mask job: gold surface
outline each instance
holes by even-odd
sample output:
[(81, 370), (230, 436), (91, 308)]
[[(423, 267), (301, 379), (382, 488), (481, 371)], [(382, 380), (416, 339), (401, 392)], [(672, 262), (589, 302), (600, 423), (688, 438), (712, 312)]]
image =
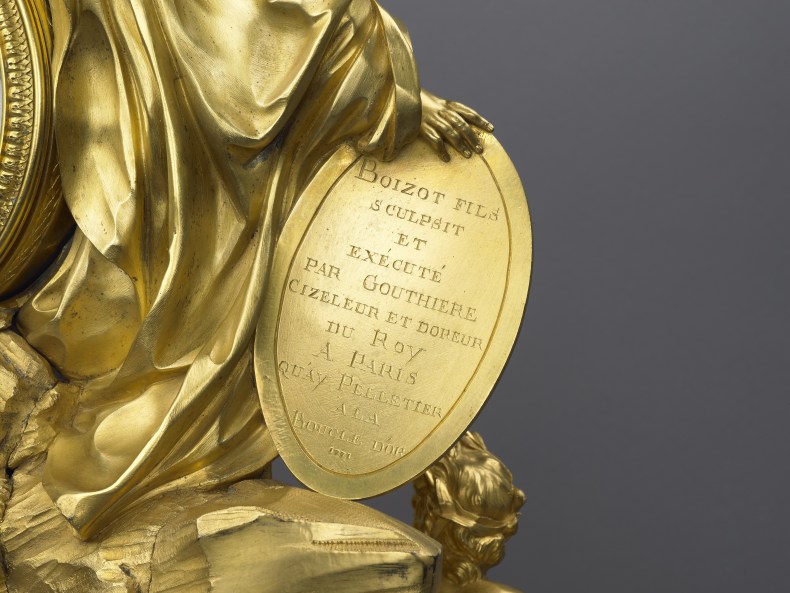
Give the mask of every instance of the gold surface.
[(530, 279), (532, 248), (529, 217), (521, 182), (503, 149), (491, 135), (484, 135), (484, 154), (445, 162), (436, 158), (427, 144), (417, 142), (402, 151), (394, 161), (385, 163), (343, 148), (334, 155), (305, 190), (279, 240), (256, 342), (256, 366), (264, 415), (280, 454), (296, 476), (312, 489), (335, 496), (355, 499), (377, 495), (411, 480), (450, 447), (481, 409), (510, 354), (523, 314)]
[[(421, 88), (407, 31), (372, 0), (205, 0), (49, 0), (51, 36), (42, 0), (0, 0), (3, 41), (3, 148), (0, 166), (0, 454), (6, 470), (0, 480), (0, 591), (262, 591), (435, 591), (439, 548), (423, 535), (352, 503), (265, 482), (278, 446), (299, 476), (316, 489), (349, 499), (376, 494), (413, 478), (447, 450), (480, 410), (506, 360), (521, 321), (531, 266), (531, 234), (523, 190), (489, 123), (463, 104), (445, 101)], [(71, 216), (78, 228), (52, 269), (42, 273), (70, 228)], [(391, 292), (396, 285), (423, 293), (423, 303), (406, 302)], [(377, 311), (338, 306), (321, 291), (375, 307)], [(322, 378), (338, 380), (336, 393), (323, 392)], [(304, 434), (291, 430), (300, 417)]]
[(487, 448), (480, 434), (469, 432), (464, 435), (443, 458), (438, 461), (416, 480), (413, 500), (416, 527), (443, 545), (443, 578), (438, 593), (517, 593), (515, 589), (487, 580), (487, 571), (501, 562), (505, 555), (505, 544), (518, 530), (519, 512), (525, 501), (524, 493), (514, 485), (511, 471)]
[(50, 54), (52, 43), (45, 0), (0, 0), (0, 130), (0, 302), (11, 297), (32, 282), (52, 260), (73, 226), (62, 197), (57, 168), (52, 121), (52, 92)]
[(420, 88), (408, 38), (390, 16), (370, 1), (261, 2), (257, 0), (217, 0), (201, 3), (59, 0), (51, 2), (54, 29), (55, 125), (66, 201), (79, 227), (60, 267), (19, 312), (16, 324), (28, 341), (82, 390), (73, 428), (61, 432), (50, 447), (43, 481), (49, 494), (84, 537), (90, 536), (143, 496), (178, 488), (210, 488), (260, 473), (276, 455), (262, 416), (253, 377), (251, 352), (276, 236), (317, 166), (345, 141), (386, 157), (418, 135), (421, 122)]
[(48, 446), (68, 418), (78, 388), (58, 382), (52, 369), (17, 333), (0, 331), (0, 424), (4, 437), (0, 442), (0, 510), (0, 591), (18, 593), (159, 593), (222, 593), (353, 592), (432, 593), (438, 581), (440, 547), (427, 536), (370, 508), (264, 480), (251, 480), (207, 492), (194, 489), (179, 489), (136, 505), (133, 511), (117, 517), (112, 527), (88, 541), (80, 540), (44, 490), (41, 481)]

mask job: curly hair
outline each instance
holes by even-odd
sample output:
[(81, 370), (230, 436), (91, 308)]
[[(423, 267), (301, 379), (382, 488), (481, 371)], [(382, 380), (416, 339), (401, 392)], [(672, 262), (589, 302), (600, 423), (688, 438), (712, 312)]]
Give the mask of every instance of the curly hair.
[(443, 573), (445, 578), (458, 585), (466, 585), (484, 578), (488, 569), (500, 563), (505, 553), (505, 542), (517, 532), (519, 511), (525, 501), (524, 493), (513, 485), (511, 473), (501, 461), (488, 451), (480, 435), (471, 432), (464, 435), (448, 453), (415, 481), (415, 492), (413, 503), (416, 512), (415, 526), (442, 544), (444, 549)]

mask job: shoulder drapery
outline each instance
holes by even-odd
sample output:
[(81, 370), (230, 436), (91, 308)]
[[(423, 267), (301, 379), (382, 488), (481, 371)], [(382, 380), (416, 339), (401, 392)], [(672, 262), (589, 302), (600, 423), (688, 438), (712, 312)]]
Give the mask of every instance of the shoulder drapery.
[(59, 435), (50, 448), (44, 485), (66, 517), (86, 538), (135, 501), (173, 487), (209, 487), (258, 474), (276, 454), (260, 413), (251, 366), (251, 348), (274, 242), (299, 193), (327, 154), (341, 142), (356, 141), (360, 149), (389, 155), (416, 136), (420, 121), (419, 83), (407, 34), (372, 0), (52, 0), (55, 33), (56, 132), (66, 199), (79, 228), (61, 269), (20, 312), (17, 323), (26, 336), (68, 378), (84, 386), (71, 430)]

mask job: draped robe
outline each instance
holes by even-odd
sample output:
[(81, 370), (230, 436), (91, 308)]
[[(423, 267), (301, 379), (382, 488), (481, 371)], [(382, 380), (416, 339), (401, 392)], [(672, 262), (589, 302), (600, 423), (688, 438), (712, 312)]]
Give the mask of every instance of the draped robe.
[(252, 369), (253, 339), (276, 238), (298, 196), (324, 158), (338, 145), (351, 140), (362, 150), (388, 156), (417, 135), (421, 114), (418, 78), (407, 33), (372, 0), (51, 0), (54, 30), (55, 122), (65, 199), (79, 227), (61, 266), (19, 313), (16, 323), (25, 336), (69, 380), (83, 387), (70, 426), (58, 435), (49, 450), (43, 486), (82, 537), (89, 537), (134, 503), (173, 488), (208, 488), (259, 475), (276, 454), (261, 414)]

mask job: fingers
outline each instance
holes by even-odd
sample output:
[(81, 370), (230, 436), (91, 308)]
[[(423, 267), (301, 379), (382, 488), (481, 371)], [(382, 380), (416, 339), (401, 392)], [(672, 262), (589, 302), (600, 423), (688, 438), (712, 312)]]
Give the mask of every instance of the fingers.
[[(493, 125), (483, 118), (475, 111), (460, 103), (443, 101), (433, 107), (424, 103), (424, 119), (421, 131), (421, 135), (434, 149), (445, 162), (450, 160), (447, 144), (451, 146), (465, 157), (470, 159), (474, 152), (482, 154), (484, 149), (481, 141), (473, 127), (489, 132), (493, 130)], [(431, 107), (426, 113), (426, 107)]]
[(494, 130), (494, 126), (472, 109), (461, 103), (453, 101), (451, 101), (446, 104), (452, 109), (459, 114), (468, 122), (488, 132), (492, 132)]
[(445, 144), (441, 136), (437, 130), (429, 124), (424, 123), (421, 128), (420, 134), (434, 149), (442, 160), (445, 162), (450, 162), (450, 157)]
[(441, 136), (445, 140), (466, 158), (472, 157), (472, 151), (466, 144), (465, 140), (462, 136), (448, 120), (441, 115), (431, 118), (428, 122)]
[(460, 135), (468, 148), (480, 154), (483, 152), (483, 148), (477, 136), (468, 123), (459, 115), (452, 111), (444, 110), (439, 114), (448, 121)]

